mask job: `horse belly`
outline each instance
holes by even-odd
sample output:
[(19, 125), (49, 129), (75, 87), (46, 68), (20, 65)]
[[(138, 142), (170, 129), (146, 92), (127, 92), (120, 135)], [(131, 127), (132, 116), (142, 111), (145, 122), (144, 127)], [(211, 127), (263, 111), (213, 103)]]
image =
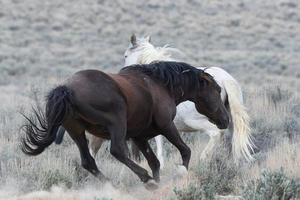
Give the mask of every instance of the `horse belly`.
[(141, 113), (136, 113), (130, 116), (127, 121), (127, 129), (129, 130), (133, 130), (133, 132), (135, 132), (143, 130), (148, 127), (149, 127), (152, 122), (152, 117), (149, 111), (147, 112), (148, 111)]
[(137, 130), (141, 130), (146, 128), (149, 127), (152, 122), (153, 114), (153, 108), (151, 98), (151, 96), (145, 94), (143, 95), (136, 95), (131, 97), (130, 100), (128, 97), (127, 112), (127, 127), (128, 129)]
[(155, 127), (151, 125), (150, 126), (146, 128), (142, 128), (133, 130), (128, 130), (127, 133), (127, 138), (132, 138), (130, 137), (136, 138), (134, 137), (139, 138), (150, 139), (155, 137), (160, 134), (161, 134), (161, 131), (159, 130)]

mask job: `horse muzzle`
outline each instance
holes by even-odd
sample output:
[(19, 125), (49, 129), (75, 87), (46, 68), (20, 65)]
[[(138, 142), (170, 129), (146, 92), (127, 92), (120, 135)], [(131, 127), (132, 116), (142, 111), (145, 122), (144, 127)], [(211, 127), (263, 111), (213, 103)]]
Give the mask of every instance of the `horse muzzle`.
[(229, 124), (229, 122), (221, 122), (216, 124), (219, 129), (227, 129)]
[(209, 120), (210, 122), (214, 124), (220, 129), (227, 129), (229, 125), (229, 119), (225, 118), (227, 119), (225, 119), (214, 121), (210, 119)]

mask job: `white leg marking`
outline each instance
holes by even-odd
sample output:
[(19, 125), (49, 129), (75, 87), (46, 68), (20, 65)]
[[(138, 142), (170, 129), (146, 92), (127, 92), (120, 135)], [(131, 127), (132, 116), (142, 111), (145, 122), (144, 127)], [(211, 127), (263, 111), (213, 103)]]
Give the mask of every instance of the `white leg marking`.
[(164, 168), (164, 164), (163, 149), (163, 143), (162, 139), (163, 139), (161, 135), (159, 135), (155, 137), (155, 139), (157, 146), (157, 155), (158, 159), (160, 162), (160, 169), (163, 169)]

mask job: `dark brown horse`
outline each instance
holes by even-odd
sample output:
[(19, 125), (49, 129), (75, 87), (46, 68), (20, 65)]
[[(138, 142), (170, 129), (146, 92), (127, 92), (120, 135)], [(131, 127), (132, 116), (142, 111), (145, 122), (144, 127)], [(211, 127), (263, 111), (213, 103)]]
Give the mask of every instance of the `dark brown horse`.
[[(86, 70), (77, 72), (62, 85), (52, 90), (47, 97), (45, 113), (34, 109), (34, 117), (27, 117), (28, 122), (25, 126), (25, 134), (22, 140), (22, 149), (25, 154), (36, 155), (44, 151), (56, 138), (56, 133), (59, 127), (63, 126), (77, 145), (81, 156), (82, 166), (101, 180), (105, 180), (104, 176), (98, 169), (94, 159), (89, 153), (85, 130), (96, 136), (111, 140), (110, 152), (117, 159), (128, 167), (145, 183), (155, 186), (152, 180), (159, 181), (159, 162), (149, 145), (148, 140), (159, 134), (164, 135), (171, 143), (177, 147), (181, 154), (184, 168), (188, 169), (191, 152), (189, 148), (182, 140), (173, 122), (176, 111), (176, 105), (187, 100), (193, 101), (198, 112), (205, 115), (220, 128), (227, 128), (229, 121), (229, 117), (220, 97), (220, 88), (210, 75), (187, 64), (176, 62), (159, 62), (147, 65), (136, 65), (123, 68), (118, 74), (107, 74), (97, 70)], [(138, 165), (129, 158), (126, 139), (132, 139), (144, 155), (152, 171), (153, 179), (147, 171)]]

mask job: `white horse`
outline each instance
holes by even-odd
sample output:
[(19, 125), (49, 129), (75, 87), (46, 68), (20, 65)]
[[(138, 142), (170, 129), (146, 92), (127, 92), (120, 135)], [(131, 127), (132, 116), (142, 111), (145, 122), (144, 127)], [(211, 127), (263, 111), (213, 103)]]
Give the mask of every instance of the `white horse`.
[[(215, 67), (210, 67), (208, 68), (199, 68), (213, 76), (216, 81), (222, 89), (221, 94), (222, 101), (226, 104), (228, 101), (231, 118), (231, 127), (233, 127), (232, 148), (233, 157), (236, 162), (243, 156), (248, 161), (252, 160), (251, 152), (254, 146), (252, 142), (249, 124), (249, 117), (243, 104), (242, 92), (238, 83), (231, 75), (221, 68)], [(222, 131), (209, 121), (207, 117), (198, 113), (195, 108), (192, 102), (187, 101), (177, 106), (177, 113), (174, 121), (176, 126), (179, 131), (188, 132), (192, 132), (199, 131), (204, 132), (209, 135), (210, 139), (207, 146), (206, 146), (201, 155), (202, 160), (210, 157), (216, 144), (220, 143)], [(125, 67), (134, 64), (148, 64), (154, 61), (176, 61), (172, 57), (173, 52), (179, 52), (179, 50), (167, 46), (161, 47), (155, 47), (150, 42), (150, 37), (140, 38), (136, 38), (134, 34), (131, 38), (131, 43), (124, 55), (125, 59)], [(157, 155), (163, 169), (164, 164), (162, 136), (160, 135), (155, 138), (157, 145)], [(98, 137), (94, 137), (91, 139), (90, 150), (93, 156), (95, 156), (104, 140)]]

